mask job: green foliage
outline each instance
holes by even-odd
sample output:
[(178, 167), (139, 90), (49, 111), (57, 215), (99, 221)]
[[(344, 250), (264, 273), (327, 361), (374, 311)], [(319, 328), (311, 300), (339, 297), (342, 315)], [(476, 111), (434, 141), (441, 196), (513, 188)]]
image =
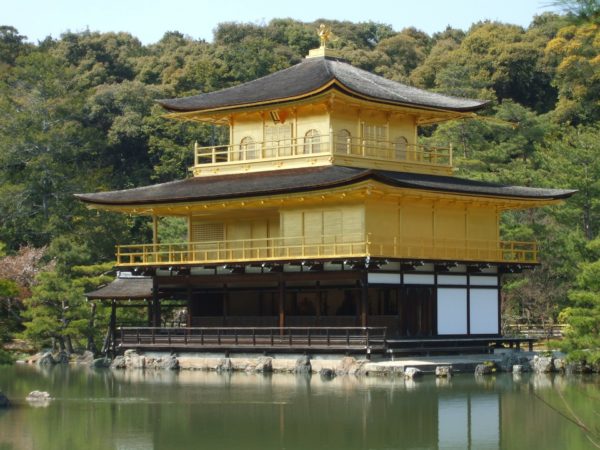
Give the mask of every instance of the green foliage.
[(14, 359), (10, 353), (5, 350), (1, 348), (0, 349), (0, 366), (3, 365), (9, 365), (13, 363), (14, 363)]
[(73, 343), (86, 333), (85, 328), (88, 322), (89, 309), (83, 296), (83, 289), (74, 285), (72, 281), (56, 271), (40, 273), (37, 278), (37, 283), (32, 290), (32, 296), (24, 301), (27, 308), (23, 313), (25, 329), (22, 336), (40, 347), (57, 343), (61, 349), (73, 352)]
[(165, 217), (160, 219), (160, 222), (158, 228), (158, 235), (160, 243), (179, 243), (187, 241), (187, 220), (182, 218), (172, 217)]
[(556, 37), (547, 44), (545, 51), (547, 61), (556, 67), (552, 84), (558, 89), (559, 99), (556, 109), (553, 114), (557, 121), (575, 124), (590, 124), (600, 119), (600, 105), (598, 101), (600, 94), (600, 38), (600, 23), (585, 23), (581, 25), (571, 25), (560, 29)]
[(561, 320), (569, 326), (563, 349), (568, 352), (570, 359), (585, 361), (589, 363), (596, 364), (600, 362), (600, 260), (581, 264), (575, 288), (569, 292), (570, 306), (564, 309), (561, 314)]

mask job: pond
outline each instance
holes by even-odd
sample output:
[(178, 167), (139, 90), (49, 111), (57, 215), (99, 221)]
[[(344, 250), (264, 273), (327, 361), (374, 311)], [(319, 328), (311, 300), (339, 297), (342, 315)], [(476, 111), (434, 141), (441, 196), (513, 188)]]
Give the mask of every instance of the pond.
[[(327, 380), (318, 376), (234, 374), (193, 371), (170, 372), (115, 371), (57, 367), (45, 370), (27, 366), (0, 367), (0, 389), (17, 405), (0, 413), (0, 450), (90, 449), (146, 450), (155, 449), (532, 449), (588, 449), (600, 444), (600, 376), (523, 376), (519, 378), (504, 374), (478, 380), (472, 375), (458, 375), (449, 380), (436, 380), (431, 374), (415, 382), (401, 379), (345, 376)], [(46, 406), (31, 406), (24, 399), (31, 390), (49, 391), (54, 399)]]

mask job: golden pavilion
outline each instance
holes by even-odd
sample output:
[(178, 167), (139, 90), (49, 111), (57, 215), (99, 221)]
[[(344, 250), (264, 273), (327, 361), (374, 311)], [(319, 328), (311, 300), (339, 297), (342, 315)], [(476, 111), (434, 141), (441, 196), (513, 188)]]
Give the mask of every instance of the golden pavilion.
[[(127, 190), (76, 195), (92, 208), (152, 217), (154, 226), (153, 241), (142, 245), (118, 244), (115, 265), (122, 275), (113, 284), (91, 294), (89, 298), (112, 299), (114, 344), (120, 348), (227, 349), (342, 351), (385, 350), (395, 342), (491, 343), (501, 340), (500, 295), (502, 274), (538, 264), (536, 242), (502, 241), (499, 223), (504, 211), (556, 204), (575, 191), (501, 185), (454, 177), (452, 147), (428, 147), (418, 144), (418, 127), (444, 121), (472, 117), (486, 102), (440, 95), (396, 82), (357, 68), (346, 62), (324, 44), (295, 66), (234, 87), (194, 96), (160, 101), (171, 119), (212, 124), (229, 128), (228, 144), (195, 148), (191, 178)], [(124, 298), (143, 299), (150, 315), (148, 327), (116, 329), (114, 307)], [(178, 217), (187, 220), (187, 241), (169, 245), (158, 241), (158, 228), (161, 217)], [(162, 299), (179, 299), (186, 312), (184, 323), (167, 328)]]

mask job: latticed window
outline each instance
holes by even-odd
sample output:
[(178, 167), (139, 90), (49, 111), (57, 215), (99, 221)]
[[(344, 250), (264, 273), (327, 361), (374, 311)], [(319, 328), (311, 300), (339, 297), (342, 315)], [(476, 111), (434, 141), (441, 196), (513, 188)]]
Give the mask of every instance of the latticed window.
[(341, 129), (335, 136), (335, 149), (336, 153), (344, 153), (348, 154), (351, 153), (351, 133), (346, 129)]
[(316, 153), (320, 153), (320, 136), (319, 132), (315, 129), (311, 129), (305, 134), (304, 143), (304, 154)]
[(241, 159), (254, 159), (258, 158), (258, 154), (254, 140), (248, 136), (242, 139), (240, 143), (240, 147)]
[(225, 227), (223, 223), (213, 222), (200, 222), (192, 221), (191, 226), (191, 238), (192, 242), (204, 242), (223, 241), (225, 237)]
[(264, 130), (265, 150), (265, 157), (272, 157), (290, 155), (292, 148), (292, 123), (287, 124), (279, 123), (278, 124), (266, 125)]
[(395, 160), (406, 160), (407, 158), (408, 141), (404, 136), (400, 136), (395, 138), (393, 143), (394, 155)]
[(386, 126), (369, 123), (363, 123), (362, 126), (364, 147), (364, 154), (370, 156), (380, 156), (381, 151), (385, 145), (386, 135)]

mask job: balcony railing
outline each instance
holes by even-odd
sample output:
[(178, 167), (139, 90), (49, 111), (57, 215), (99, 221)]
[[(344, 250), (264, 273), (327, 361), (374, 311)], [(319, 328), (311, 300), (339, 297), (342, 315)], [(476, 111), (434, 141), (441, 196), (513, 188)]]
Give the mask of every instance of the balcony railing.
[(368, 159), (378, 161), (405, 163), (429, 166), (452, 167), (452, 147), (434, 147), (381, 140), (370, 140), (342, 137), (332, 134), (315, 137), (291, 139), (205, 147), (195, 146), (195, 166), (212, 165), (222, 166), (243, 163), (253, 163), (261, 161), (275, 161), (299, 159), (325, 155), (359, 159)]
[(291, 237), (196, 242), (172, 244), (146, 244), (117, 246), (117, 266), (209, 265), (216, 264), (241, 263), (276, 261), (293, 261), (311, 259), (321, 260), (370, 257), (435, 260), (515, 263), (535, 264), (538, 259), (536, 242), (456, 240), (444, 239), (403, 239), (396, 237), (385, 239), (373, 238), (369, 235), (350, 235), (348, 236), (325, 236)]

